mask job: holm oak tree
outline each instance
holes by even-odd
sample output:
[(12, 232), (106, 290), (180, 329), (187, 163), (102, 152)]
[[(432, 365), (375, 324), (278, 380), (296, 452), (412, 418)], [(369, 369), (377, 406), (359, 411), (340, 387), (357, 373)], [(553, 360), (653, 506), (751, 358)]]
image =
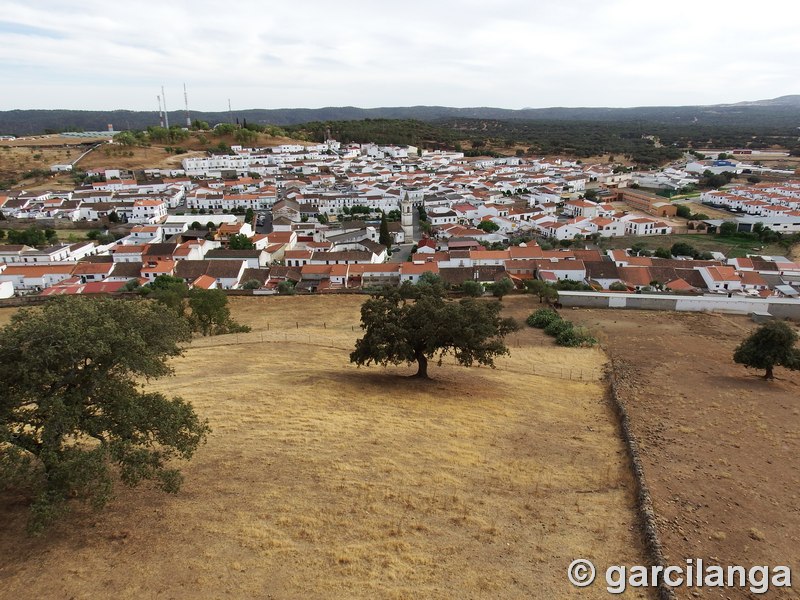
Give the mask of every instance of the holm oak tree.
[(154, 480), (164, 491), (177, 492), (181, 481), (180, 471), (172, 466), (171, 458), (189, 459), (206, 437), (209, 427), (185, 400), (146, 389), (143, 382), (172, 373), (166, 360), (181, 353), (180, 343), (190, 340), (191, 333), (186, 320), (152, 302), (78, 298), (60, 298), (34, 309), (20, 310), (0, 332), (0, 483), (28, 492), (31, 510), (29, 528), (35, 533), (66, 511), (72, 498), (83, 499), (99, 509), (110, 499), (116, 475), (130, 487), (144, 480)]
[(768, 380), (774, 379), (773, 370), (775, 366), (783, 366), (791, 370), (800, 370), (800, 349), (793, 347), (798, 339), (798, 335), (791, 326), (782, 321), (771, 321), (762, 325), (736, 348), (733, 358), (736, 363), (743, 364), (747, 367), (765, 370), (764, 378)]
[(500, 317), (501, 303), (494, 301), (490, 302), (467, 298), (457, 301), (447, 301), (442, 283), (435, 277), (422, 278), (421, 284), (413, 285), (407, 282), (398, 288), (388, 288), (364, 302), (361, 309), (361, 320), (364, 336), (357, 341), (355, 349), (350, 355), (350, 361), (360, 365), (378, 364), (385, 365), (417, 362), (418, 366), (416, 377), (428, 378), (428, 361), (438, 356), (439, 365), (445, 355), (452, 354), (460, 365), (471, 366), (474, 362), (494, 367), (494, 358), (509, 353), (502, 338), (519, 328), (513, 319)]

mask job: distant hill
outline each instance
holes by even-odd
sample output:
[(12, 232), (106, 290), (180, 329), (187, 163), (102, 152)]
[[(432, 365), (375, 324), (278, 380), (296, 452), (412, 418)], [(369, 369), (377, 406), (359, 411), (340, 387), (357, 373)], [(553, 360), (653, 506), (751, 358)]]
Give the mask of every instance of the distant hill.
[[(438, 106), (388, 107), (367, 109), (355, 107), (328, 107), (313, 109), (252, 109), (235, 111), (232, 117), (254, 123), (284, 126), (315, 121), (341, 121), (371, 119), (412, 119), (424, 121), (433, 121), (449, 119), (474, 119), (552, 121), (641, 122), (659, 124), (758, 127), (800, 127), (800, 95), (790, 95), (772, 99), (728, 104), (699, 106), (611, 108), (597, 107), (575, 107), (529, 108), (516, 110), (487, 107), (458, 108)], [(0, 112), (0, 134), (28, 135), (73, 129), (92, 130), (105, 130), (108, 124), (113, 124), (116, 130), (139, 129), (158, 124), (158, 114), (154, 111), (13, 110)], [(214, 124), (231, 120), (228, 112), (208, 112), (190, 111), (190, 117)], [(170, 123), (185, 123), (185, 112), (172, 110), (169, 114)]]

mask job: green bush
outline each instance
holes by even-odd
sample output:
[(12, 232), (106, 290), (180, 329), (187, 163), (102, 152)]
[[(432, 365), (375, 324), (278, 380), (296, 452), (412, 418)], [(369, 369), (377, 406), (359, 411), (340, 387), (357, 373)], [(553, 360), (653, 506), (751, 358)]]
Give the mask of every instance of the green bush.
[(594, 337), (592, 337), (586, 329), (581, 327), (570, 327), (562, 330), (556, 337), (556, 344), (567, 347), (583, 347), (596, 345), (597, 341)]
[(543, 308), (535, 311), (526, 319), (526, 323), (531, 327), (542, 329), (545, 328), (553, 322), (561, 319), (560, 315), (552, 309), (548, 308)]
[(559, 318), (552, 321), (543, 329), (545, 333), (551, 336), (556, 337), (562, 333), (562, 332), (573, 328), (574, 326), (572, 322), (564, 320), (559, 317)]

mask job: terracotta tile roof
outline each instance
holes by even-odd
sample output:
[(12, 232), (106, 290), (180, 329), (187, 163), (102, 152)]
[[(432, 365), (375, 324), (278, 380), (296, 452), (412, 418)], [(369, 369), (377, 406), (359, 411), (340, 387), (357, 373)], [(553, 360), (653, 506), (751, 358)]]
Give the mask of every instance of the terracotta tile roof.
[(627, 266), (627, 267), (618, 267), (619, 278), (628, 285), (644, 287), (649, 285), (652, 280), (651, 275), (648, 268), (644, 267), (637, 267)]
[(192, 283), (192, 287), (203, 289), (210, 289), (216, 284), (216, 280), (212, 277), (204, 274), (196, 278)]
[(682, 278), (678, 278), (666, 283), (665, 286), (667, 289), (675, 291), (691, 291), (697, 289)]
[(176, 261), (170, 260), (160, 260), (156, 261), (144, 262), (141, 271), (143, 273), (172, 273), (175, 267)]
[(758, 273), (754, 271), (741, 271), (739, 273), (741, 280), (744, 285), (764, 286), (768, 285), (767, 284), (766, 280)]
[(75, 267), (72, 273), (77, 276), (82, 275), (88, 275), (103, 274), (108, 275), (112, 270), (114, 266), (114, 263), (99, 263), (79, 262)]
[(733, 267), (727, 266), (719, 266), (717, 267), (712, 266), (708, 267), (705, 267), (710, 278), (714, 281), (740, 281), (741, 279)]
[(329, 274), (331, 271), (331, 267), (336, 265), (307, 264), (300, 268), (301, 275), (320, 274)]
[(28, 266), (23, 265), (9, 264), (5, 269), (2, 274), (6, 276), (40, 277), (49, 274), (71, 274), (75, 266), (74, 264), (33, 265)]
[(513, 260), (543, 258), (543, 253), (542, 248), (535, 244), (526, 247), (518, 246), (513, 246), (508, 249), (509, 254), (509, 258)]

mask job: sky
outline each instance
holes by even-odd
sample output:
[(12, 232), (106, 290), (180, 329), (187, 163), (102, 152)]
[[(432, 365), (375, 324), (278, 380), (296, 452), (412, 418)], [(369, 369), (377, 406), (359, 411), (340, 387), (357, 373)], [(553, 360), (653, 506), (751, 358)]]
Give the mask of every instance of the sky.
[(139, 0), (132, 2), (45, 0), (30, 1), (0, 0), (0, 110), (35, 108), (158, 110), (157, 97), (163, 84), (168, 109), (183, 109), (183, 83), (187, 85), (190, 110), (227, 111), (229, 98), (234, 109), (345, 106), (365, 107), (431, 105), (504, 107), (597, 106), (623, 107), (731, 103), (800, 93), (800, 9), (796, 0), (705, 2), (701, 0), (660, 2), (637, 0), (411, 0), (389, 1), (319, 0), (274, 1)]

